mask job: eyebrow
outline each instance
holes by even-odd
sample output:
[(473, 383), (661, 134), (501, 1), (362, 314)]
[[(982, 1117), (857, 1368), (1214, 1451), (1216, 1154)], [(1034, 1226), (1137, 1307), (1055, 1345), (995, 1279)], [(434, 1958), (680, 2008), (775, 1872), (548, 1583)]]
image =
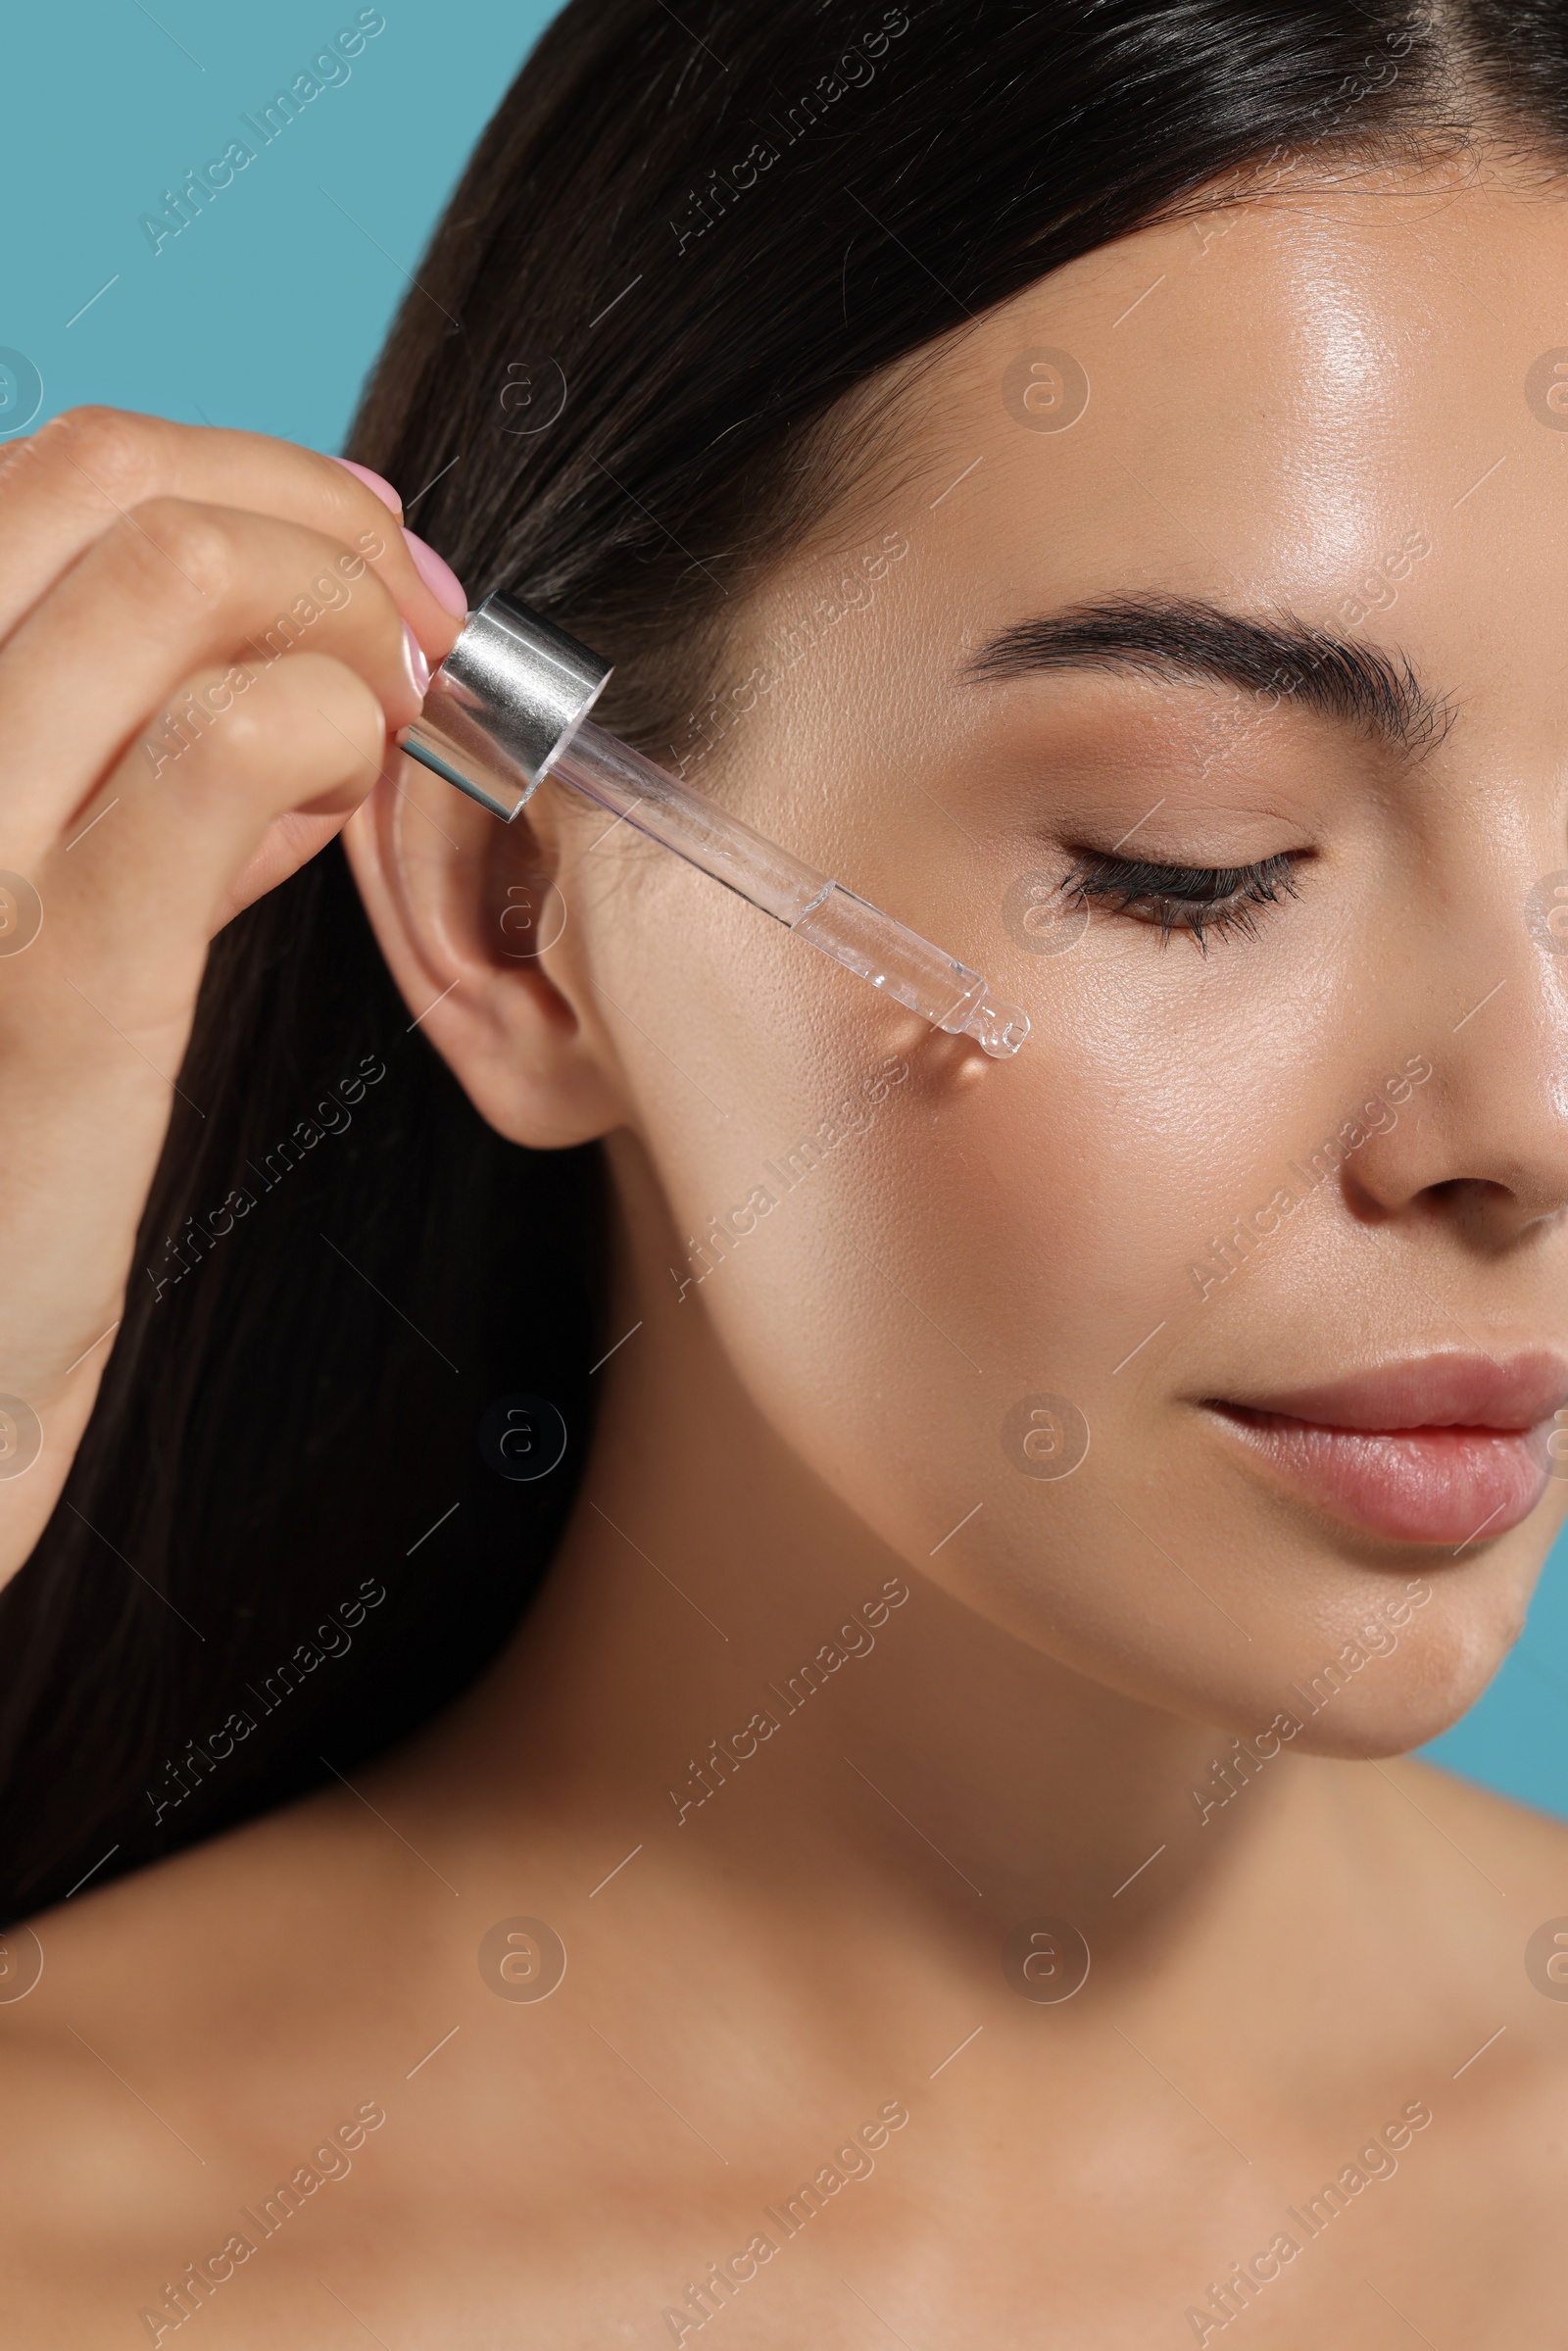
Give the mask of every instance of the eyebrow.
[(1370, 734), (1407, 755), (1419, 756), (1445, 737), (1457, 713), (1451, 704), (1427, 690), (1406, 659), (1358, 640), (1336, 637), (1287, 612), (1261, 620), (1200, 600), (1125, 595), (1093, 601), (1012, 624), (989, 640), (964, 665), (960, 675), (968, 682), (993, 682), (1057, 668), (1119, 671), (1176, 682), (1225, 683), (1250, 692), (1287, 696), (1337, 723)]

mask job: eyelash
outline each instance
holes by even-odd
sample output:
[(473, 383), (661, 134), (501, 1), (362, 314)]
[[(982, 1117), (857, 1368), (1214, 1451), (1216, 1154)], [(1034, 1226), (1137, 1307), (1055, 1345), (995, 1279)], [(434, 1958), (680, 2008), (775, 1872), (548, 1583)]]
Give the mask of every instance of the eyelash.
[(1205, 932), (1218, 936), (1233, 930), (1250, 936), (1256, 934), (1255, 908), (1298, 894), (1291, 856), (1285, 853), (1239, 868), (1200, 868), (1157, 864), (1091, 853), (1083, 856), (1061, 884), (1062, 893), (1076, 906), (1104, 905), (1109, 910), (1146, 923), (1158, 922), (1162, 946), (1178, 928), (1191, 933), (1200, 952), (1206, 953)]

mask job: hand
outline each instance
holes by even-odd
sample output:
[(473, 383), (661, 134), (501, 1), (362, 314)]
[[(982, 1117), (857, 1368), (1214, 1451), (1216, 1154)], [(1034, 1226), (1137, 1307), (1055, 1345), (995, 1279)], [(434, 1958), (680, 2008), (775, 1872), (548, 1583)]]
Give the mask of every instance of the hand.
[(436, 599), (393, 513), (361, 478), (328, 458), (264, 437), (91, 409), (64, 415), (0, 457), (0, 1582), (26, 1559), (52, 1511), (85, 1426), (121, 1313), (136, 1232), (161, 1150), (211, 938), (236, 911), (287, 877), (330, 839), (381, 776), (394, 732), (416, 714), (431, 666), (452, 647), (462, 619)]

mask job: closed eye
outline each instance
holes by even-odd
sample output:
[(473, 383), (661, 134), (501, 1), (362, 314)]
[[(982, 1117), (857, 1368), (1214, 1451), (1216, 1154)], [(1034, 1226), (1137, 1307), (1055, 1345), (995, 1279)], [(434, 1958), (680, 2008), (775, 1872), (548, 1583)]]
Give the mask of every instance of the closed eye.
[(1206, 953), (1205, 934), (1236, 930), (1252, 936), (1256, 930), (1256, 909), (1297, 893), (1292, 855), (1282, 854), (1240, 867), (1209, 868), (1167, 865), (1087, 852), (1060, 884), (1063, 895), (1073, 906), (1096, 906), (1158, 928), (1162, 945), (1176, 929), (1191, 933), (1200, 952)]

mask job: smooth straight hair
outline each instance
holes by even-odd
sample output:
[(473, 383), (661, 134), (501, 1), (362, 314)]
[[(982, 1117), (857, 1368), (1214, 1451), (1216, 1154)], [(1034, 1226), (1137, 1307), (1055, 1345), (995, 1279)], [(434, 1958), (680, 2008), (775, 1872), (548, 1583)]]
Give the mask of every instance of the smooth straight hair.
[[(734, 714), (721, 653), (737, 600), (862, 475), (933, 344), (1067, 262), (1152, 222), (1226, 202), (1356, 168), (1500, 144), (1555, 171), (1568, 124), (1568, 23), (1559, 0), (570, 0), (507, 93), (450, 203), (368, 385), (350, 451), (397, 482), (475, 601), (498, 586), (519, 592), (616, 661), (604, 719), (697, 781)], [(497, 1651), (528, 1605), (569, 1510), (592, 1433), (611, 1204), (597, 1145), (547, 1153), (508, 1145), (482, 1123), (396, 996), (335, 845), (228, 926), (215, 944), (102, 1394), (61, 1501), (31, 1559), (0, 1598), (0, 1916), (18, 1916), (276, 1804), (385, 1746), (454, 1697)], [(494, 1432), (541, 1397), (564, 1418), (565, 1453), (547, 1476), (518, 1480)]]

